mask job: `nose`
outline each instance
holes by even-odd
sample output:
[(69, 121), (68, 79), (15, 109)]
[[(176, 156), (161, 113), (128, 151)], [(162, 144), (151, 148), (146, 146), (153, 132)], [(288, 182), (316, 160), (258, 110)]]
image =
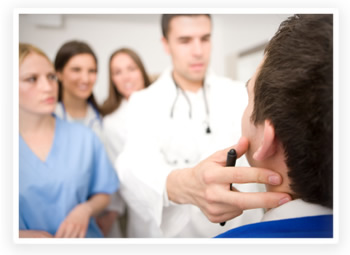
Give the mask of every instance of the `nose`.
[(126, 70), (121, 70), (117, 77), (117, 84), (118, 82), (121, 86), (122, 85), (129, 82), (131, 79), (131, 75), (130, 71)]
[(193, 55), (197, 57), (198, 57), (202, 56), (203, 52), (203, 44), (201, 40), (194, 40), (193, 45)]
[(124, 73), (123, 71), (121, 78), (123, 82), (129, 82), (130, 80), (130, 72), (129, 71), (125, 71)]
[(43, 77), (40, 81), (40, 87), (43, 91), (47, 91), (49, 92), (53, 90), (54, 88), (54, 86), (52, 85), (56, 84), (56, 81), (52, 80), (48, 80), (50, 79), (47, 77)]
[(88, 83), (90, 79), (90, 76), (88, 71), (85, 71), (81, 72), (81, 81), (85, 83)]

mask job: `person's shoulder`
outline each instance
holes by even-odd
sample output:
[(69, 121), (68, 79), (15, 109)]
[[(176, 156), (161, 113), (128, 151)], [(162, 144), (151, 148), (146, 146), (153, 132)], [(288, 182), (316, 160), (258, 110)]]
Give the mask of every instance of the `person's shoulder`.
[(109, 127), (114, 127), (115, 120), (117, 119), (117, 111), (119, 110), (115, 110), (115, 111), (103, 117), (103, 129), (105, 130), (111, 128)]
[(138, 93), (147, 95), (151, 95), (155, 93), (159, 94), (159, 91), (166, 90), (167, 90), (166, 86), (170, 81), (171, 83), (170, 76), (171, 78), (170, 73), (166, 70), (159, 76), (157, 80), (156, 80), (146, 88), (140, 91), (138, 91)]
[(57, 117), (56, 118), (57, 125), (59, 125), (59, 127), (68, 137), (68, 134), (70, 138), (76, 137), (77, 138), (81, 137), (85, 138), (92, 137), (96, 136), (94, 132), (88, 127), (82, 124), (82, 123), (66, 121)]
[(240, 88), (245, 86), (244, 82), (236, 80), (234, 80), (228, 77), (224, 76), (220, 76), (213, 74), (212, 74), (208, 76), (208, 81), (212, 82), (213, 83), (217, 84), (221, 86), (231, 86), (235, 87)]
[(247, 93), (246, 92), (245, 86), (244, 82), (243, 82), (226, 77), (222, 76), (210, 75), (208, 80), (208, 84), (209, 84), (211, 90), (215, 93), (215, 91), (221, 95), (226, 94), (224, 95), (230, 96), (234, 95), (239, 97), (243, 97), (241, 98), (244, 99)]
[(123, 100), (118, 108), (111, 113), (103, 117), (103, 129), (105, 130), (107, 129), (112, 131), (113, 132), (116, 127), (122, 125), (125, 120), (125, 119), (127, 116), (127, 111), (129, 103), (126, 99), (123, 99)]
[(283, 237), (287, 238), (306, 237), (333, 237), (333, 215), (317, 215), (315, 216), (310, 216), (277, 220), (261, 222), (245, 225), (232, 229), (219, 235), (218, 238), (235, 238), (239, 237), (250, 238), (256, 238), (260, 237), (267, 238), (274, 238)]
[(103, 117), (103, 125), (105, 125), (105, 123), (111, 122), (115, 117), (115, 116), (117, 113), (118, 109), (115, 110), (111, 113), (108, 114)]
[(57, 102), (54, 113), (56, 114), (54, 115), (62, 119), (64, 115), (64, 109), (62, 103), (63, 102)]
[(108, 114), (103, 117), (103, 124), (107, 123), (105, 122), (110, 122), (114, 120), (120, 113), (121, 107), (122, 105), (119, 106), (119, 107), (112, 112)]
[(153, 104), (148, 104), (146, 103), (153, 102), (158, 100), (162, 100), (165, 94), (169, 92), (169, 90), (167, 84), (171, 83), (170, 77), (170, 73), (167, 68), (160, 76), (160, 77), (146, 88), (135, 92), (132, 94), (129, 100), (129, 105), (132, 105), (136, 103), (134, 102), (138, 102), (138, 104), (148, 105), (152, 105)]

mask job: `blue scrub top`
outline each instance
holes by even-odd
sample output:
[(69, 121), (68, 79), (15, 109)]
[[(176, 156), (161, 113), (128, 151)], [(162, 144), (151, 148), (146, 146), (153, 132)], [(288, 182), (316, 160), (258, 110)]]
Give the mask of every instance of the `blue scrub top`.
[[(69, 123), (58, 118), (56, 118), (53, 144), (45, 162), (41, 161), (30, 149), (21, 136), (19, 136), (19, 230), (44, 230), (54, 235), (62, 222), (72, 209), (77, 205), (86, 201), (93, 195), (99, 193), (111, 194), (118, 190), (120, 185), (119, 180), (115, 171), (106, 154), (104, 147), (96, 135), (89, 128), (77, 123)], [(93, 217), (91, 218), (89, 224), (86, 237), (103, 237)]]

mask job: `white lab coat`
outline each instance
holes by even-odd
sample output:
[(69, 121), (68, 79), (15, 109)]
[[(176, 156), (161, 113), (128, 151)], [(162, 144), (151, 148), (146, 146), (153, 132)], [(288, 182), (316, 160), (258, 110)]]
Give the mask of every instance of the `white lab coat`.
[(114, 162), (123, 149), (127, 131), (126, 125), (128, 101), (125, 99), (123, 99), (119, 107), (113, 112), (107, 115), (103, 119), (103, 128), (104, 134), (106, 138), (106, 149), (113, 163)]
[[(124, 142), (126, 137), (126, 123), (127, 109), (128, 101), (125, 99), (123, 99), (119, 107), (113, 112), (107, 115), (103, 119), (103, 129), (105, 140), (105, 147), (108, 154), (112, 162), (114, 163), (121, 152), (124, 146)], [(112, 196), (110, 205), (108, 207), (109, 211), (110, 210), (118, 211), (119, 215), (123, 215), (126, 209), (126, 205), (121, 196), (119, 191)], [(115, 228), (112, 228), (111, 232), (108, 237), (121, 237), (120, 233), (116, 232)]]
[[(237, 226), (259, 221), (263, 214), (262, 210), (250, 210), (235, 219), (228, 222), (223, 228), (218, 224), (211, 223), (198, 208), (192, 205), (178, 205), (168, 200), (166, 189), (166, 179), (169, 173), (175, 169), (194, 166), (200, 161), (216, 151), (235, 144), (241, 136), (241, 117), (247, 103), (247, 95), (243, 83), (234, 82), (226, 78), (218, 77), (212, 74), (208, 74), (205, 80), (205, 88), (209, 111), (209, 121), (211, 134), (206, 133), (206, 114), (203, 93), (202, 89), (196, 93), (186, 92), (191, 102), (191, 107), (180, 92), (174, 105), (177, 90), (171, 77), (171, 69), (167, 69), (152, 86), (146, 89), (133, 93), (129, 101), (128, 110), (128, 122), (127, 137), (124, 149), (117, 160), (116, 167), (121, 183), (121, 194), (128, 205), (128, 237), (211, 237)], [(259, 191), (257, 184), (245, 184), (237, 188), (243, 191)], [(238, 159), (236, 165), (243, 165), (242, 160)], [(173, 108), (173, 118), (169, 118)], [(188, 117), (190, 111), (193, 118)]]

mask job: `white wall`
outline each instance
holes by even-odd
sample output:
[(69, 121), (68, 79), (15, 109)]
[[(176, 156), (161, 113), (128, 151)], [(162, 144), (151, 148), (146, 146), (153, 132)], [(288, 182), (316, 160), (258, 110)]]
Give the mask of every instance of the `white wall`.
[[(256, 53), (254, 59), (257, 62), (251, 61), (250, 57), (246, 57), (241, 60), (238, 56), (240, 52), (253, 48), (257, 45), (267, 42), (274, 34), (277, 30), (281, 22), (292, 14), (218, 14), (213, 16), (214, 25), (213, 30), (215, 43), (213, 48), (212, 57), (212, 65), (218, 74), (227, 76), (235, 79), (239, 79), (245, 82), (248, 79), (247, 74), (252, 75), (260, 59), (256, 59)], [(245, 70), (242, 72), (242, 67)]]
[[(33, 44), (42, 49), (53, 61), (57, 51), (64, 42), (75, 39), (87, 42), (94, 50), (98, 58), (98, 78), (94, 91), (98, 102), (102, 103), (107, 96), (108, 80), (108, 60), (111, 53), (121, 47), (129, 47), (135, 50), (140, 56), (149, 74), (160, 74), (163, 69), (171, 64), (170, 58), (164, 53), (161, 42), (160, 14), (67, 14), (63, 15), (21, 14), (19, 18), (19, 41)], [(261, 14), (212, 14), (213, 24), (213, 48), (211, 60), (211, 67), (217, 74), (237, 78), (237, 61), (236, 57), (239, 53), (271, 38), (281, 21), (291, 15)], [(252, 73), (258, 63), (246, 67), (245, 73)]]

